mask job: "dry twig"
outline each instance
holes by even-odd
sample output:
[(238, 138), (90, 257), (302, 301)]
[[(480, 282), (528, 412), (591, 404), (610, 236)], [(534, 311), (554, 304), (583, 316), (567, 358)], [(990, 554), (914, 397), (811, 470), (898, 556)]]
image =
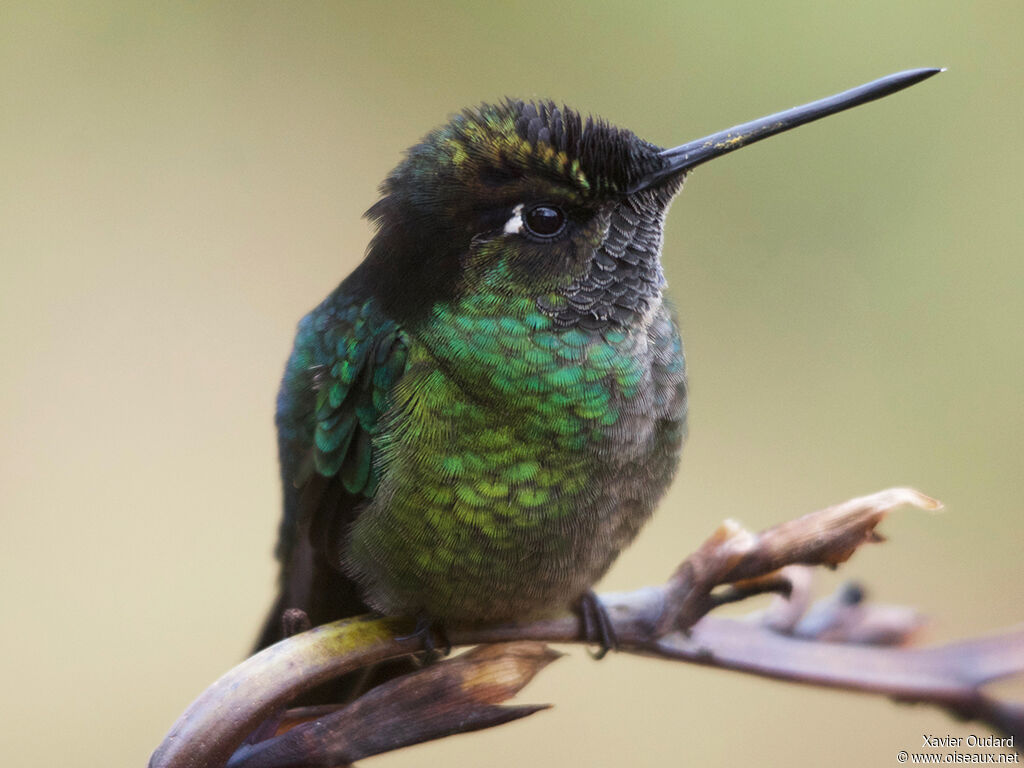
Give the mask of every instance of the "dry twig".
[(285, 733), (239, 748), (228, 761), (228, 768), (303, 768), (315, 757), (317, 764), (331, 766), (347, 764), (361, 758), (456, 733), (491, 727), (524, 717), (547, 707), (543, 705), (508, 707), (497, 704), (515, 695), (538, 672), (561, 655), (541, 643), (523, 642), (479, 646), (462, 655), (380, 684), (349, 705), (294, 715)]
[[(1024, 629), (946, 646), (920, 649), (900, 647), (920, 628), (920, 616), (905, 608), (864, 604), (860, 590), (850, 588), (809, 610), (809, 567), (842, 564), (863, 543), (882, 540), (875, 529), (888, 512), (902, 504), (937, 510), (939, 503), (911, 489), (891, 489), (810, 514), (754, 535), (729, 521), (679, 567), (666, 584), (602, 597), (623, 651), (726, 668), (791, 681), (881, 694), (942, 707), (961, 717), (981, 720), (1021, 741), (1024, 737), (1024, 707), (987, 696), (982, 687), (993, 680), (1024, 672)], [(150, 768), (281, 768), (299, 765), (336, 765), (366, 755), (454, 733), (495, 725), (536, 711), (538, 707), (496, 707), (555, 657), (541, 646), (516, 644), (480, 650), (382, 685), (344, 709), (318, 713), (311, 723), (265, 741), (279, 722), (303, 719), (303, 713), (285, 713), (287, 701), (345, 672), (421, 649), (418, 644), (395, 639), (410, 629), (402, 620), (359, 617), (314, 628), (262, 651), (228, 672), (188, 708), (151, 758)], [(578, 616), (566, 613), (530, 623), (487, 627), (448, 627), (448, 637), (455, 646), (516, 641), (585, 642)], [(750, 621), (705, 617), (715, 606), (761, 592), (785, 593), (791, 599)], [(376, 739), (365, 734), (378, 731), (382, 722), (393, 724), (395, 732)], [(502, 685), (491, 684), (498, 668), (508, 673)]]

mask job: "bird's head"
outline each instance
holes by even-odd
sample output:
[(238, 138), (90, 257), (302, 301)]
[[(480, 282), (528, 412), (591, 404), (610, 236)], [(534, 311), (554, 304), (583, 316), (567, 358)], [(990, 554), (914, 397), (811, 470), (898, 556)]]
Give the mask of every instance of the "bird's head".
[(409, 289), (426, 292), (423, 298), (433, 302), (476, 291), (533, 298), (561, 324), (628, 323), (633, 313), (642, 313), (660, 292), (663, 281), (658, 257), (665, 210), (683, 181), (681, 173), (652, 188), (630, 191), (647, 175), (660, 168), (659, 148), (626, 131), (547, 102), (508, 101), (464, 111), (409, 151), (406, 159), (384, 182), (382, 199), (368, 212), (380, 225), (372, 249), (384, 249), (389, 262), (399, 262)]
[(638, 326), (659, 301), (664, 281), (660, 261), (664, 217), (688, 170), (708, 160), (796, 126), (888, 94), (931, 76), (939, 70), (912, 70), (667, 150), (635, 137), (633, 133), (550, 102), (507, 101), (464, 111), (412, 148), (382, 186), (382, 197), (367, 214), (379, 227), (368, 254), (386, 284), (381, 293), (392, 316), (412, 322), (430, 316), (431, 309), (469, 295), (528, 300), (558, 325), (591, 328)]

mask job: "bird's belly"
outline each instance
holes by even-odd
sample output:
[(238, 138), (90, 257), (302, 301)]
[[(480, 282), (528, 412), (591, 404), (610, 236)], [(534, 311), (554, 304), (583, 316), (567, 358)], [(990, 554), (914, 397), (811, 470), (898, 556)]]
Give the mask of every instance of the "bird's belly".
[(443, 620), (494, 621), (534, 616), (566, 607), (598, 580), (648, 517), (673, 475), (682, 438), (681, 420), (652, 410), (650, 393), (627, 399), (616, 393), (572, 399), (554, 392), (525, 407), (499, 408), (468, 396), (435, 370), (429, 374), (386, 445), (387, 469), (376, 497), (352, 527), (345, 558), (349, 573), (363, 586), (368, 604), (386, 614), (423, 614)]

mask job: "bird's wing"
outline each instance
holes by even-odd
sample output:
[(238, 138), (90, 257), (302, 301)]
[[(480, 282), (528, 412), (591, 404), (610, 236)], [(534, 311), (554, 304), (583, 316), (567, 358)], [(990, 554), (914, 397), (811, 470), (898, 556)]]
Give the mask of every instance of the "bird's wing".
[(362, 290), (346, 290), (346, 283), (301, 322), (278, 399), (277, 420), (284, 498), (284, 509), (276, 552), (281, 562), (281, 596), (270, 617), (260, 645), (277, 640), (281, 611), (290, 607), (302, 608), (316, 624), (364, 611), (356, 585), (340, 572), (340, 556), (347, 529), (359, 508), (374, 496), (383, 470), (376, 439), (396, 385), (405, 371), (409, 339), (399, 326), (383, 314)]

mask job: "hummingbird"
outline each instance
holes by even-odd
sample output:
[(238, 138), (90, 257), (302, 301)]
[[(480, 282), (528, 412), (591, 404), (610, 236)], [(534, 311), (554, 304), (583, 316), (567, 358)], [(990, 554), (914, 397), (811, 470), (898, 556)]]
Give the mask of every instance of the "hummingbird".
[(749, 144), (901, 90), (942, 70), (916, 68), (668, 149), (551, 101), (507, 100), (462, 111), (410, 149), (381, 186), (381, 197), (366, 214), (377, 227), (363, 261), (324, 301), (301, 320), (278, 395), (276, 417), (285, 506), (279, 532), (280, 592), (257, 647), (280, 640), (282, 613), (301, 608), (315, 625), (369, 611), (441, 624), (520, 621), (572, 607), (602, 613), (591, 589), (646, 522), (675, 475), (686, 433), (687, 377), (683, 345), (660, 260), (667, 210), (692, 168)]

